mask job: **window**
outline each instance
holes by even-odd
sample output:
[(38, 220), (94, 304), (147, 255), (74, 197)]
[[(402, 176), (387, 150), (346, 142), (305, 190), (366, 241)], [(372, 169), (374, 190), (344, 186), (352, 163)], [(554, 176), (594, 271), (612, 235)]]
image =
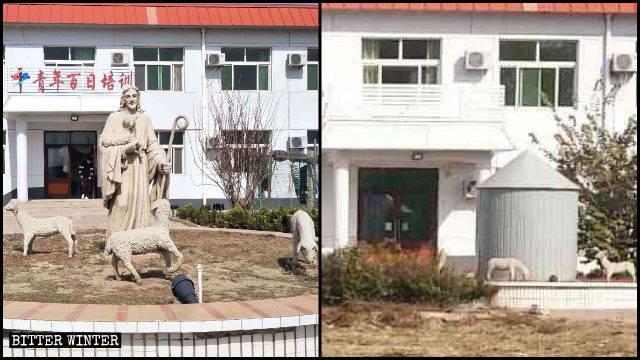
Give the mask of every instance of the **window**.
[(312, 154), (308, 151), (314, 151), (315, 149), (314, 145), (319, 147), (319, 136), (318, 138), (319, 131), (317, 130), (307, 130), (307, 140), (308, 146), (307, 148), (308, 154)]
[(222, 90), (269, 90), (270, 78), (270, 49), (266, 48), (230, 48), (222, 47), (221, 52), (225, 54), (225, 61), (228, 65), (221, 67), (221, 80)]
[[(175, 131), (174, 138), (172, 146), (172, 174), (184, 174), (184, 131)], [(167, 151), (170, 139), (171, 131), (156, 131), (156, 135), (160, 146)]]
[(6, 156), (7, 138), (7, 131), (5, 130), (3, 130), (3, 175), (6, 175)]
[(318, 48), (307, 48), (307, 90), (318, 90), (319, 70), (319, 65), (318, 63), (319, 59), (319, 55)]
[(183, 68), (184, 64), (183, 57), (183, 48), (153, 48), (133, 47), (133, 57), (135, 72), (135, 86), (142, 91), (182, 91), (183, 87)]
[[(234, 167), (234, 173), (249, 172), (249, 160), (254, 160), (263, 159), (264, 157), (260, 149), (260, 145), (267, 145), (271, 143), (272, 139), (272, 130), (222, 130), (223, 143), (225, 148), (231, 148), (231, 152), (222, 151), (223, 156), (232, 156), (231, 162)], [(255, 164), (254, 169), (255, 172)]]
[(440, 62), (440, 40), (434, 39), (362, 39), (363, 84), (437, 84)]
[(95, 47), (81, 47), (59, 46), (44, 46), (44, 62), (45, 66), (57, 67), (72, 66), (93, 67), (95, 64)]
[(500, 43), (500, 83), (505, 86), (505, 105), (512, 106), (541, 107), (550, 104), (557, 106), (573, 106), (575, 95), (575, 69), (577, 54), (577, 41), (543, 40), (539, 41), (503, 40)]

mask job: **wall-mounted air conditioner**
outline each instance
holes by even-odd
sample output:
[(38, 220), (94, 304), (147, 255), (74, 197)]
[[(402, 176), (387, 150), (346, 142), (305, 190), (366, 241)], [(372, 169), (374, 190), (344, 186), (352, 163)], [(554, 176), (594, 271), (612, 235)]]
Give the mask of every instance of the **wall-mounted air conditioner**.
[(206, 66), (209, 67), (217, 67), (221, 66), (225, 64), (225, 54), (220, 52), (211, 52), (213, 53), (208, 53), (206, 59)]
[(307, 55), (304, 53), (292, 53), (287, 55), (287, 65), (290, 67), (300, 67), (306, 65), (307, 61)]
[(129, 54), (124, 52), (112, 52), (112, 58), (111, 65), (114, 66), (128, 66), (129, 64)]
[(469, 51), (465, 53), (465, 70), (485, 70), (489, 69), (490, 63), (490, 53), (483, 51)]
[(470, 179), (463, 181), (463, 193), (466, 199), (473, 199), (477, 198), (478, 194), (478, 191), (476, 187), (477, 185), (477, 180), (473, 180)]
[(288, 149), (304, 149), (308, 146), (307, 137), (305, 136), (302, 136), (298, 137), (291, 137), (289, 138), (287, 143), (288, 147)]
[(637, 72), (637, 54), (631, 53), (616, 53), (618, 54), (613, 54), (612, 58), (611, 71), (614, 72)]

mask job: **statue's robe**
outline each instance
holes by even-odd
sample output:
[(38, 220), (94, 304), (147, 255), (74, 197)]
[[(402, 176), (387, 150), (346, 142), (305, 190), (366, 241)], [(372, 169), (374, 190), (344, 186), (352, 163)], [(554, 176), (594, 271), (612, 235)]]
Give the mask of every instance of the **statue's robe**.
[[(168, 200), (168, 175), (162, 174), (160, 170), (162, 165), (166, 160), (166, 153), (158, 143), (150, 118), (143, 113), (131, 114), (126, 110), (110, 113), (98, 143), (100, 158), (100, 164), (99, 169), (102, 188), (103, 205), (108, 209), (107, 239), (114, 232), (152, 226), (154, 221), (150, 208), (154, 201), (163, 198)], [(123, 128), (123, 121), (126, 117), (136, 117), (135, 124), (135, 136), (138, 142), (142, 145), (139, 152), (125, 154), (125, 145), (114, 145), (107, 140), (109, 134), (130, 134), (129, 130)], [(122, 163), (121, 158), (124, 154), (127, 164), (126, 169), (122, 169)], [(148, 187), (153, 184), (151, 195)]]

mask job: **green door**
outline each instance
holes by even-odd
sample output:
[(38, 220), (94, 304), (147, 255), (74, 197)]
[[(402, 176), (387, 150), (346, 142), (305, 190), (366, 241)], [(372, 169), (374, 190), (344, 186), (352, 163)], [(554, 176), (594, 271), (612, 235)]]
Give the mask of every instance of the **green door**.
[(438, 171), (434, 169), (368, 169), (364, 168), (359, 170), (359, 214), (358, 218), (359, 240), (362, 244), (367, 244), (399, 248), (412, 251), (416, 250), (429, 257), (435, 256), (436, 252), (437, 224), (437, 205)]

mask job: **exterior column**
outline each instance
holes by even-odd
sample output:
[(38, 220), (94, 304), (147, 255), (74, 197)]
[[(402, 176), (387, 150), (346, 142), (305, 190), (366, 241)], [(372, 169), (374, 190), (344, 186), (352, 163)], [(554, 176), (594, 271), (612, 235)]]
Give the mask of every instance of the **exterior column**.
[(20, 202), (24, 202), (28, 201), (28, 160), (27, 155), (28, 151), (27, 142), (27, 129), (28, 125), (27, 121), (20, 119), (16, 120), (16, 144), (17, 190), (17, 197)]
[(335, 239), (334, 246), (337, 249), (341, 249), (348, 245), (349, 204), (349, 172), (348, 161), (340, 157), (338, 152), (334, 164), (334, 197), (335, 195), (334, 232)]

